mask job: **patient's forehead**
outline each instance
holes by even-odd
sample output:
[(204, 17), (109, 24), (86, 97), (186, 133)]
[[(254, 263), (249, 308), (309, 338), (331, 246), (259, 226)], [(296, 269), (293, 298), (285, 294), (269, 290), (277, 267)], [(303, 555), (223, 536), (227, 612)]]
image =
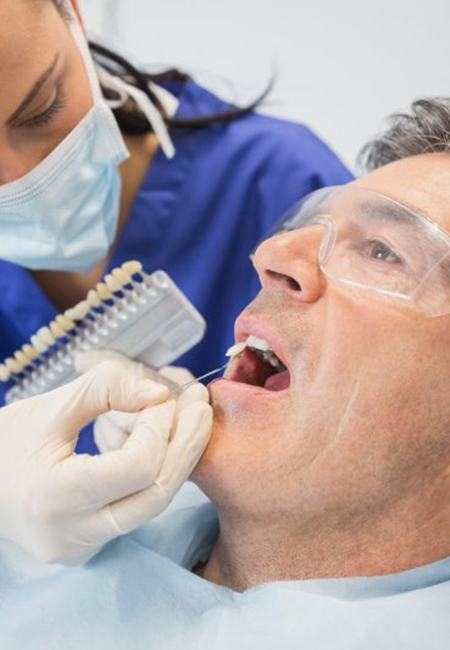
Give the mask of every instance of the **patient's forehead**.
[(402, 159), (384, 166), (354, 181), (352, 185), (372, 189), (387, 195), (427, 216), (438, 223), (450, 233), (450, 153), (431, 153)]

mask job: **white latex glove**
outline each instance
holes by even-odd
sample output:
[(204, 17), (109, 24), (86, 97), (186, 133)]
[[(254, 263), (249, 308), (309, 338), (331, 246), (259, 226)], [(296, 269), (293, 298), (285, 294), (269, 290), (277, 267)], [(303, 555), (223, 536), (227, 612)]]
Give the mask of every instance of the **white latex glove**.
[[(74, 563), (91, 557), (105, 542), (134, 528), (163, 510), (194, 467), (208, 440), (211, 424), (211, 409), (194, 391), (176, 417), (176, 402), (167, 400), (168, 389), (149, 380), (138, 379), (117, 361), (109, 361), (101, 364), (69, 384), (48, 393), (15, 403), (0, 410), (0, 537), (16, 542), (40, 559), (51, 562)], [(89, 421), (112, 408), (121, 410), (140, 411), (133, 432), (121, 449), (101, 456), (75, 455), (74, 450), (79, 430)]]
[[(139, 362), (134, 361), (116, 352), (107, 350), (99, 350), (85, 353), (80, 353), (76, 356), (75, 363), (78, 372), (85, 372), (90, 369), (105, 361), (114, 360), (120, 361), (130, 374), (139, 379), (145, 378), (157, 382), (167, 379), (179, 386), (186, 384), (194, 379), (193, 375), (185, 368), (171, 367), (165, 367), (158, 371)], [(139, 414), (113, 410), (99, 416), (96, 420), (93, 427), (95, 443), (102, 454), (122, 447), (132, 432)], [(181, 406), (185, 399), (182, 394), (178, 402)]]

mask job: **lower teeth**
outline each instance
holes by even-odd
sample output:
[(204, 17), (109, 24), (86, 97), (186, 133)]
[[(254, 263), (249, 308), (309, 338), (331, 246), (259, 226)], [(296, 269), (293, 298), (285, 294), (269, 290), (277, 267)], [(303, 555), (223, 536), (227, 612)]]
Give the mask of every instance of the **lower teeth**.
[(270, 364), (274, 368), (281, 371), (284, 370), (284, 367), (274, 353), (270, 351), (266, 351), (262, 352), (258, 350), (254, 350), (265, 362)]

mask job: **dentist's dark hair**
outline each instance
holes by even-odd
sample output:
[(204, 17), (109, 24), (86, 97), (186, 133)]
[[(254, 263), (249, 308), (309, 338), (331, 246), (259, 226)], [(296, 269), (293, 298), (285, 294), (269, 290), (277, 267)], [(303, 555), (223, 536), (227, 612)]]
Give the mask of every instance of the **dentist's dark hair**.
[[(261, 94), (248, 104), (242, 107), (237, 107), (230, 104), (228, 108), (218, 113), (187, 118), (178, 118), (168, 116), (160, 100), (151, 89), (150, 82), (158, 84), (186, 84), (189, 80), (189, 76), (175, 69), (169, 70), (160, 74), (151, 74), (138, 68), (127, 59), (114, 51), (96, 42), (90, 41), (89, 46), (94, 59), (100, 65), (107, 69), (111, 74), (116, 75), (145, 92), (155, 106), (170, 129), (180, 131), (201, 128), (214, 123), (227, 122), (246, 116), (260, 105), (272, 90), (275, 78), (271, 78)], [(151, 132), (152, 128), (147, 119), (131, 97), (124, 105), (112, 110), (123, 133), (130, 134), (143, 134)], [(65, 9), (64, 0), (52, 0), (64, 18), (69, 18)], [(104, 96), (108, 99), (116, 99), (116, 94), (109, 89), (102, 88)]]
[[(119, 76), (129, 83), (144, 91), (158, 109), (167, 125), (173, 129), (190, 129), (204, 127), (213, 123), (230, 121), (245, 116), (259, 106), (268, 95), (272, 89), (274, 82), (273, 77), (262, 92), (255, 100), (243, 107), (232, 106), (221, 112), (189, 118), (176, 118), (168, 116), (158, 98), (149, 86), (150, 82), (161, 84), (167, 83), (172, 84), (188, 83), (189, 76), (175, 69), (169, 70), (159, 74), (153, 74), (140, 70), (124, 57), (100, 44), (90, 41), (89, 43), (94, 59), (111, 73)], [(151, 131), (151, 127), (146, 118), (131, 99), (130, 102), (113, 111), (122, 130), (131, 134), (141, 134)], [(104, 93), (107, 98), (115, 98), (115, 92), (104, 88)]]
[(358, 166), (365, 171), (370, 171), (394, 161), (411, 156), (435, 152), (450, 152), (450, 98), (446, 97), (442, 98), (425, 98), (414, 101), (408, 112), (394, 114), (389, 119), (387, 129), (376, 136), (365, 145), (358, 156)]

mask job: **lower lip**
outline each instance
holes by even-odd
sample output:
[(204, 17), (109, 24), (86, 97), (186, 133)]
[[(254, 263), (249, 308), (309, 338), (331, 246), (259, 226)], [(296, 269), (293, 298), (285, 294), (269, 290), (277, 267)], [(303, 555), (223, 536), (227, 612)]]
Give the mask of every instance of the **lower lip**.
[(215, 380), (209, 384), (208, 388), (213, 394), (217, 391), (222, 392), (224, 391), (237, 396), (269, 399), (278, 399), (284, 396), (289, 392), (289, 388), (279, 391), (272, 391), (259, 386), (234, 381), (227, 379), (221, 378)]

